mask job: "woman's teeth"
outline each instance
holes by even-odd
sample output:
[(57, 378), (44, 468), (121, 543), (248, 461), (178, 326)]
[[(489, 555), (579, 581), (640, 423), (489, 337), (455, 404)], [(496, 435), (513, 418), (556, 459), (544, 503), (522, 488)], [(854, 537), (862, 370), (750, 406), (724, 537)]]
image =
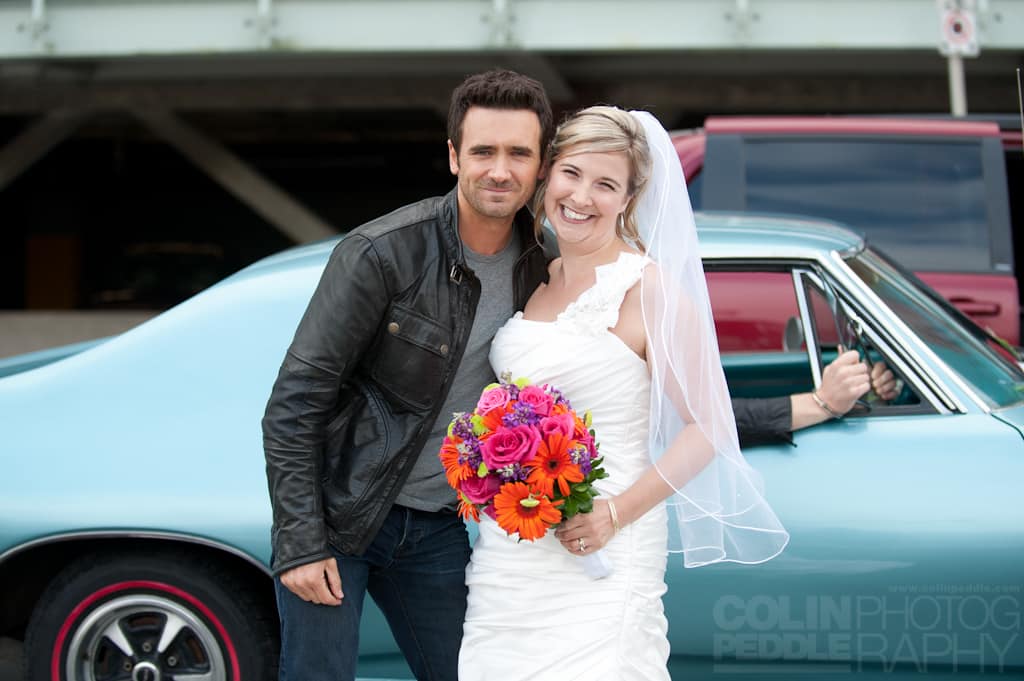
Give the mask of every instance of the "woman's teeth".
[(577, 212), (565, 206), (562, 206), (562, 211), (565, 216), (570, 219), (575, 220), (584, 220), (590, 217), (589, 215)]

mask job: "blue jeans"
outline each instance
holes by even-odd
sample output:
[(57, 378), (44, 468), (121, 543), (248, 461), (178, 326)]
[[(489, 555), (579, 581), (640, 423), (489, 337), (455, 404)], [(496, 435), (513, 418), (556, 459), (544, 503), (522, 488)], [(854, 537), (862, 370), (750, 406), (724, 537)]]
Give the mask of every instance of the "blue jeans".
[(465, 569), (471, 554), (465, 524), (452, 512), (428, 513), (394, 505), (370, 547), (360, 556), (349, 556), (332, 549), (338, 563), (344, 597), (340, 606), (317, 605), (305, 602), (275, 580), (281, 627), (280, 681), (350, 681), (355, 678), (359, 643), (359, 625), (365, 594), (369, 593), (385, 616), (398, 645), (418, 681), (457, 681), (457, 666), (466, 606)]

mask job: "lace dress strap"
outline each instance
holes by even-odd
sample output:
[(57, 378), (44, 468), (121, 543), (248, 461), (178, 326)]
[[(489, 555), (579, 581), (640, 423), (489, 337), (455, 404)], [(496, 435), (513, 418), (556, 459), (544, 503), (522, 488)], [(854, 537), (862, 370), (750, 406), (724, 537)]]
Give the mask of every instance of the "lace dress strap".
[(622, 252), (615, 262), (600, 266), (595, 269), (596, 277), (595, 285), (585, 291), (558, 316), (559, 323), (571, 326), (579, 331), (596, 334), (607, 330), (616, 326), (620, 308), (626, 293), (640, 278), (645, 267), (650, 261), (646, 256), (636, 253)]

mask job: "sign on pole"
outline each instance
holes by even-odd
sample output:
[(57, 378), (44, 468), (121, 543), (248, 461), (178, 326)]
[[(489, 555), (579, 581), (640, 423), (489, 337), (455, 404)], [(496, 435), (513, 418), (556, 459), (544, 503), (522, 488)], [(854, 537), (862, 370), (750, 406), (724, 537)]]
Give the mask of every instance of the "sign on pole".
[(940, 24), (940, 37), (939, 50), (944, 56), (958, 55), (962, 57), (977, 57), (980, 52), (977, 34), (977, 25), (974, 4), (973, 0), (938, 0)]
[(980, 51), (978, 40), (975, 10), (975, 0), (937, 0), (940, 25), (940, 35), (939, 50), (941, 54), (947, 57), (951, 113), (955, 116), (961, 117), (967, 115), (967, 101), (963, 57), (977, 57)]

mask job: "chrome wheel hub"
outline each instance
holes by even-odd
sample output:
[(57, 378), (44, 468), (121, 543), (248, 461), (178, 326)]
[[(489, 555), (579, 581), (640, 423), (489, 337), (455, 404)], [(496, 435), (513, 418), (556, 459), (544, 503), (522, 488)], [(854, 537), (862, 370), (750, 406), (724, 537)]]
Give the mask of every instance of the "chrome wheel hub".
[(68, 647), (66, 673), (68, 678), (85, 681), (113, 681), (117, 680), (146, 681), (227, 681), (226, 669), (218, 640), (210, 626), (195, 613), (178, 602), (153, 594), (133, 594), (113, 598), (103, 603), (88, 614), (77, 628)]

